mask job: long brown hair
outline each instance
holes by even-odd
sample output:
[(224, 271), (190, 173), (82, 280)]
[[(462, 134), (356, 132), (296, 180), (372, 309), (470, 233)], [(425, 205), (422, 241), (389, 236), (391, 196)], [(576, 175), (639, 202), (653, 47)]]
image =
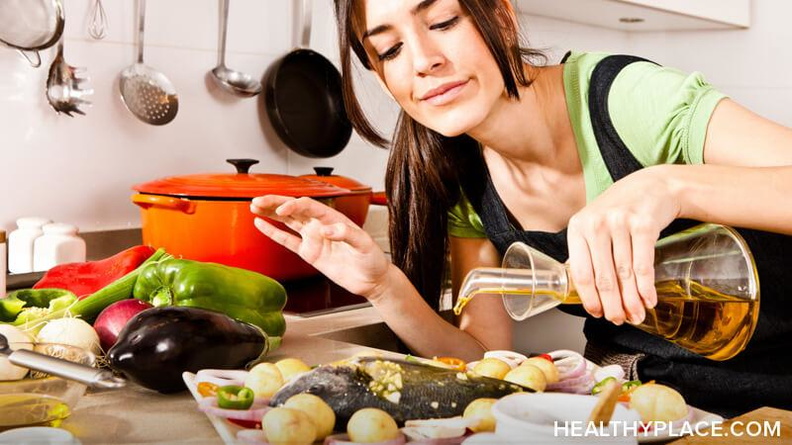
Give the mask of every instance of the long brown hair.
[[(484, 180), (480, 177), (465, 177), (471, 166), (481, 161), (480, 144), (468, 136), (446, 137), (422, 125), (402, 111), (398, 120), (387, 165), (385, 182), (390, 218), (389, 228), (392, 260), (408, 277), (429, 305), (438, 309), (448, 250), (447, 211), (459, 201), (461, 194), (460, 185), (462, 180)], [(524, 73), (523, 63), (545, 58), (540, 51), (520, 47), (518, 31), (511, 12), (504, 0), (458, 0), (477, 27), (497, 64), (502, 75), (508, 97), (519, 100), (519, 86), (528, 86), (531, 82)], [(367, 54), (359, 37), (363, 33), (356, 25), (361, 18), (355, 16), (357, 0), (335, 0), (338, 27), (344, 101), (349, 118), (357, 132), (364, 138), (375, 145), (386, 147), (388, 143), (366, 118), (354, 92), (351, 53), (355, 54), (364, 68), (372, 70)]]

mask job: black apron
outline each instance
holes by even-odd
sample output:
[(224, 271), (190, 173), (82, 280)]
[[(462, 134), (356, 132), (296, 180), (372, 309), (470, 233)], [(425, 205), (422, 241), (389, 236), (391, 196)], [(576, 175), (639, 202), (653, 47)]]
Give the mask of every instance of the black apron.
[[(566, 312), (586, 317), (584, 332), (587, 339), (586, 356), (601, 365), (606, 357), (619, 357), (609, 361), (625, 365), (624, 357), (633, 359), (625, 367), (643, 381), (653, 380), (674, 387), (682, 393), (690, 405), (728, 417), (734, 416), (762, 406), (770, 406), (792, 409), (792, 280), (792, 237), (761, 231), (738, 229), (750, 247), (757, 265), (761, 292), (759, 321), (752, 338), (745, 350), (732, 359), (723, 362), (709, 360), (667, 341), (644, 332), (627, 324), (618, 327), (604, 319), (593, 318), (582, 310), (582, 306), (560, 306)], [(479, 158), (475, 173), (486, 180), (476, 184), (464, 184), (464, 191), (483, 223), (487, 236), (502, 255), (511, 244), (518, 241), (525, 243), (564, 263), (568, 258), (566, 230), (557, 233), (523, 230), (512, 225), (508, 212), (496, 191), (483, 160)], [(622, 68), (631, 63), (646, 60), (631, 56), (615, 55), (604, 58), (592, 72), (589, 94), (589, 106), (594, 134), (603, 158), (614, 182), (643, 167), (626, 147), (613, 126), (608, 111), (608, 94), (613, 81)], [(673, 221), (662, 233), (661, 238), (700, 223), (682, 219)]]

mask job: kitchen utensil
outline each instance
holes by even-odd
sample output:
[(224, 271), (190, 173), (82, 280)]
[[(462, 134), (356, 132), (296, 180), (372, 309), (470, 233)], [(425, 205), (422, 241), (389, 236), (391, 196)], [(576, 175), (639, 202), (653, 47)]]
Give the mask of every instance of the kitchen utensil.
[(599, 399), (593, 408), (588, 420), (589, 424), (593, 423), (598, 428), (608, 424), (614, 412), (621, 390), (621, 385), (615, 379), (607, 383), (599, 395)]
[(370, 203), (384, 205), (384, 201), (376, 201), (372, 199), (373, 195), (372, 188), (353, 179), (343, 176), (337, 175), (333, 175), (333, 168), (329, 167), (314, 167), (315, 175), (301, 175), (300, 177), (323, 181), (350, 190), (349, 194), (336, 198), (335, 203), (335, 209), (346, 215), (356, 224), (362, 227), (366, 220)]
[(262, 85), (250, 75), (227, 68), (225, 64), (226, 41), (229, 4), (229, 0), (219, 0), (220, 9), (218, 55), (218, 65), (211, 70), (211, 76), (217, 85), (227, 92), (243, 97), (251, 97), (259, 94), (262, 90)]
[(144, 64), (143, 58), (145, 8), (145, 0), (137, 0), (138, 10), (137, 48), (138, 52), (137, 62), (121, 72), (120, 79), (120, 90), (122, 99), (127, 109), (143, 122), (154, 125), (163, 125), (173, 121), (178, 111), (178, 97), (172, 84), (164, 74)]
[(96, 40), (100, 40), (106, 37), (107, 33), (107, 18), (106, 13), (102, 4), (102, 0), (94, 0), (94, 2), (90, 14), (90, 21), (88, 29), (89, 35)]
[(73, 117), (72, 113), (86, 115), (80, 107), (90, 106), (91, 102), (84, 98), (93, 94), (93, 90), (83, 87), (88, 78), (82, 76), (86, 69), (72, 66), (66, 63), (63, 54), (63, 37), (58, 42), (56, 55), (51, 64), (49, 70), (46, 93), (48, 101), (55, 111)]
[[(655, 284), (659, 301), (654, 309), (647, 309), (645, 321), (636, 327), (713, 360), (727, 360), (743, 350), (752, 336), (759, 315), (759, 281), (754, 259), (744, 239), (734, 229), (716, 224), (702, 224), (659, 240), (655, 250)], [(467, 302), (477, 294), (501, 295), (505, 309), (514, 320), (522, 320), (562, 304), (582, 304), (570, 278), (567, 266), (523, 243), (518, 242), (511, 245), (503, 257), (502, 268), (475, 268), (464, 279), (454, 312), (458, 314)]]
[(115, 377), (111, 371), (104, 369), (100, 369), (45, 354), (25, 349), (12, 350), (5, 336), (0, 333), (0, 355), (6, 356), (11, 364), (70, 380), (80, 382), (92, 387), (113, 389), (125, 386), (125, 380)]
[(301, 48), (292, 51), (271, 65), (265, 74), (265, 100), (267, 115), (280, 139), (291, 149), (301, 155), (313, 158), (323, 158), (337, 155), (347, 144), (351, 135), (352, 127), (346, 113), (341, 86), (341, 75), (332, 63), (320, 54), (307, 48), (310, 41), (311, 15), (311, 0), (303, 0), (301, 15), (302, 19)]
[(18, 50), (35, 68), (41, 65), (41, 60), (38, 52), (54, 45), (61, 38), (65, 23), (65, 18), (61, 0), (0, 0), (0, 43)]
[[(256, 271), (278, 280), (287, 280), (317, 275), (317, 271), (297, 255), (258, 231), (253, 224), (254, 216), (249, 209), (252, 198), (267, 194), (312, 197), (333, 206), (335, 198), (350, 192), (327, 183), (288, 175), (249, 173), (250, 167), (259, 161), (248, 159), (228, 159), (236, 167), (237, 173), (199, 174), (164, 178), (132, 187), (139, 192), (132, 196), (132, 202), (141, 208), (143, 242), (148, 245), (165, 248), (172, 255), (196, 260), (215, 262)], [(276, 223), (281, 228), (286, 226)]]

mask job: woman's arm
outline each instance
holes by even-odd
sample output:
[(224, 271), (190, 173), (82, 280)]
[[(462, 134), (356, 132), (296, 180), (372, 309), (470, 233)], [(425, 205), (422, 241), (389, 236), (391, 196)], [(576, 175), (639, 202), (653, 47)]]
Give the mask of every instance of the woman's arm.
[(637, 323), (643, 320), (646, 307), (654, 307), (657, 299), (654, 283), (654, 246), (662, 229), (676, 218), (689, 218), (735, 226), (792, 234), (792, 197), (788, 192), (792, 187), (792, 130), (760, 117), (728, 99), (718, 104), (709, 122), (704, 150), (705, 165), (658, 165), (636, 171), (616, 183), (571, 218), (568, 229), (571, 274), (586, 311), (595, 316), (602, 316), (618, 325), (626, 321)]
[[(272, 195), (253, 199), (250, 210), (259, 217), (255, 221), (256, 227), (267, 236), (296, 253), (330, 279), (351, 292), (367, 298), (378, 311), (388, 326), (417, 354), (428, 357), (436, 355), (454, 356), (467, 360), (479, 359), (483, 352), (481, 345), (468, 333), (462, 331), (439, 316), (423, 299), (402, 271), (388, 261), (384, 254), (369, 235), (339, 212), (311, 199), (305, 198), (297, 199)], [(288, 231), (275, 226), (263, 217), (282, 222), (293, 231)]]
[[(493, 350), (512, 349), (512, 328), (513, 322), (506, 312), (500, 296), (482, 294), (470, 301), (457, 320), (459, 328), (468, 333), (479, 342), (483, 350)], [(461, 285), (468, 272), (476, 267), (500, 267), (501, 259), (494, 245), (488, 240), (484, 238), (468, 238), (450, 237), (451, 261), (451, 274), (454, 303), (458, 297)]]

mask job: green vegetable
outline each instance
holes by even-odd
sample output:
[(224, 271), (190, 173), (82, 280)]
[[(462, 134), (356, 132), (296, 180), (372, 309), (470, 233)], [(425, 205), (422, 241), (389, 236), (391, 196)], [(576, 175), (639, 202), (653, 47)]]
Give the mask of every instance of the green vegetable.
[(144, 267), (134, 287), (134, 296), (155, 306), (171, 306), (194, 307), (220, 312), (232, 318), (258, 326), (268, 334), (270, 341), (270, 350), (276, 349), (279, 345), (286, 328), (285, 320), (282, 311), (286, 303), (286, 291), (280, 283), (264, 275), (252, 271), (214, 263), (201, 262), (183, 259), (169, 259)]
[(643, 384), (640, 380), (632, 380), (630, 381), (625, 381), (622, 385), (622, 392), (627, 392)]
[[(43, 311), (38, 311), (22, 319), (18, 318), (12, 323), (27, 331), (37, 332), (48, 321), (68, 316), (79, 317), (90, 323), (96, 318), (101, 311), (112, 303), (132, 297), (134, 285), (142, 268), (147, 265), (171, 257), (163, 249), (159, 249), (139, 267), (121, 278), (88, 296), (80, 300), (75, 296), (73, 300), (66, 303), (66, 299), (55, 301), (53, 306)], [(31, 292), (35, 297), (47, 295), (37, 293), (43, 291), (56, 291), (53, 289), (24, 289), (17, 292)], [(19, 303), (12, 301), (1, 310), (10, 313), (15, 310)], [(58, 288), (57, 292), (64, 292)], [(73, 296), (71, 292), (65, 291)]]
[(617, 379), (613, 376), (609, 376), (594, 385), (591, 392), (594, 395), (598, 394), (607, 386), (609, 382), (614, 381)]
[(252, 389), (243, 386), (233, 385), (227, 385), (219, 388), (217, 392), (217, 397), (218, 407), (228, 409), (244, 410), (250, 408), (254, 401), (255, 395)]
[(44, 289), (23, 289), (10, 292), (5, 298), (0, 299), (0, 321), (17, 326), (40, 319), (51, 313), (64, 309), (77, 301), (77, 296), (68, 290), (43, 288)]

